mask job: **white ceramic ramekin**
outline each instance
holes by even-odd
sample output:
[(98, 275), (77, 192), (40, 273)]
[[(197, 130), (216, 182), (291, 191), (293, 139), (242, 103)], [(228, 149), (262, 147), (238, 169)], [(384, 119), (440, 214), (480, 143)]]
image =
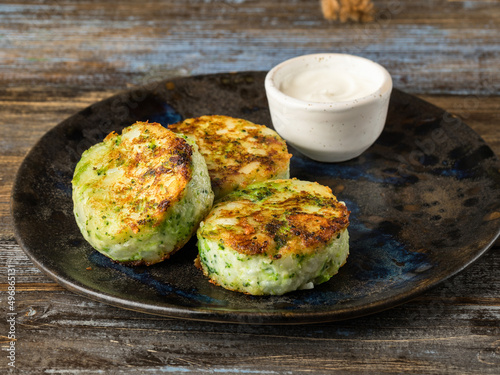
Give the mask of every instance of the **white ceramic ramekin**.
[[(300, 56), (283, 62), (269, 71), (265, 79), (265, 87), (273, 125), (276, 131), (295, 148), (312, 159), (324, 162), (342, 162), (357, 157), (372, 145), (380, 135), (385, 125), (392, 86), (391, 75), (380, 65), (365, 58), (344, 54), (327, 53)], [(283, 83), (295, 75), (306, 70), (326, 67), (339, 73), (339, 68), (349, 70), (349, 74), (358, 74), (374, 82), (373, 92), (348, 100), (325, 102), (311, 102), (297, 99), (283, 93), (281, 89)]]

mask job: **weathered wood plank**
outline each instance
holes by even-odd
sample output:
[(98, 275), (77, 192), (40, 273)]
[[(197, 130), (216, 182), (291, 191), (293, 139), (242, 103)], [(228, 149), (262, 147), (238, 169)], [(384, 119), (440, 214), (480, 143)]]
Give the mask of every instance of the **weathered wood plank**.
[(8, 263), (16, 266), (16, 373), (80, 374), (207, 373), (344, 374), (499, 374), (500, 362), (500, 241), (469, 268), (406, 304), (375, 315), (342, 322), (291, 327), (220, 324), (155, 317), (102, 304), (67, 291), (37, 269), (16, 244), (10, 214), (9, 198), (15, 174), (26, 153), (46, 131), (77, 111), (120, 90), (169, 77), (226, 71), (265, 70), (294, 55), (319, 52), (344, 52), (365, 56), (384, 64), (393, 75), (395, 86), (421, 97), (453, 113), (481, 135), (496, 154), (500, 156), (500, 72), (497, 65), (500, 58), (500, 8), (497, 0), (374, 0), (377, 12), (373, 24), (337, 23), (324, 20), (317, 0), (192, 0), (98, 2), (93, 0), (16, 0), (0, 3), (0, 347), (0, 372), (6, 369), (9, 325), (7, 319)]
[[(363, 373), (371, 369), (372, 373), (448, 373), (495, 374), (497, 370), (498, 328), (491, 325), (498, 317), (498, 307), (477, 309), (446, 302), (436, 309), (434, 300), (427, 302), (418, 300), (381, 314), (346, 322), (316, 325), (283, 327), (269, 326), (214, 325), (209, 323), (183, 321), (145, 316), (82, 299), (78, 296), (54, 292), (28, 296), (29, 304), (20, 303), (18, 365), (27, 371), (36, 371), (40, 368), (62, 369), (76, 373), (92, 370), (129, 369), (141, 372), (167, 370), (171, 372), (196, 371), (231, 373), (248, 371), (286, 373), (324, 373), (333, 370), (355, 373)], [(50, 356), (46, 356), (35, 349), (41, 344), (53, 348)], [(491, 313), (490, 323), (483, 317)]]
[(386, 0), (376, 2), (377, 14), (374, 22), (366, 24), (341, 24), (324, 20), (317, 2), (308, 0), (248, 1), (213, 0), (201, 2), (176, 0), (167, 2), (149, 1), (145, 7), (133, 1), (120, 2), (120, 6), (107, 2), (98, 3), (70, 0), (44, 1), (34, 7), (30, 2), (18, 1), (0, 7), (0, 42), (5, 54), (0, 69), (0, 85), (5, 86), (42, 84), (81, 86), (91, 88), (108, 87), (121, 88), (130, 83), (134, 84), (175, 75), (212, 73), (221, 71), (266, 70), (285, 59), (302, 54), (320, 52), (345, 52), (359, 54), (378, 61), (390, 70), (398, 87), (417, 93), (498, 94), (500, 77), (497, 66), (500, 50), (497, 40), (500, 28), (500, 9), (494, 1), (435, 1), (409, 2)]

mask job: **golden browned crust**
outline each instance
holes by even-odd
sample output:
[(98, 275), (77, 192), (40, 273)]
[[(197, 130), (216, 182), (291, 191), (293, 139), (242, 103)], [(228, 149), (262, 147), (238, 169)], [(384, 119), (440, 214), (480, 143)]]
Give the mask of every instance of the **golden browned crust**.
[[(94, 180), (91, 187), (96, 191), (102, 190), (103, 194), (96, 194), (89, 203), (96, 206), (101, 205), (107, 205), (118, 212), (117, 215), (122, 224), (122, 230), (130, 230), (135, 233), (139, 232), (143, 226), (149, 225), (153, 227), (160, 223), (170, 206), (182, 199), (184, 190), (191, 178), (192, 168), (192, 149), (186, 140), (157, 123), (138, 122), (124, 130), (121, 136), (113, 132), (103, 139), (110, 151), (97, 161), (93, 169), (101, 174), (100, 178)], [(138, 132), (139, 136), (129, 137), (129, 132)], [(114, 178), (115, 173), (120, 178)]]
[(349, 224), (349, 212), (344, 204), (337, 201), (336, 197), (331, 194), (326, 196), (305, 191), (297, 192), (284, 200), (273, 201), (272, 195), (281, 193), (270, 188), (266, 195), (271, 199), (265, 198), (256, 202), (244, 196), (233, 199), (234, 193), (215, 205), (211, 213), (206, 219), (207, 224), (212, 216), (217, 215), (216, 223), (209, 228), (203, 228), (203, 236), (208, 239), (222, 239), (223, 244), (242, 254), (250, 255), (263, 254), (278, 259), (288, 253), (292, 253), (305, 255), (314, 253), (317, 249), (323, 247), (338, 236), (340, 232), (347, 228)]
[(287, 177), (290, 156), (285, 142), (277, 133), (263, 125), (258, 125), (242, 119), (215, 115), (188, 119), (169, 126), (170, 130), (193, 137), (207, 163), (212, 185), (216, 198), (219, 198), (238, 188), (243, 188), (251, 183), (270, 179)]

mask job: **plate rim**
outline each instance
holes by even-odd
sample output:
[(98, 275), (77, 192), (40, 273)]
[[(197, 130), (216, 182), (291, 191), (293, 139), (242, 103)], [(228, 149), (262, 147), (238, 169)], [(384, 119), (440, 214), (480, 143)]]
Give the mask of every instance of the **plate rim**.
[[(416, 287), (405, 293), (393, 295), (387, 298), (371, 303), (368, 307), (361, 305), (355, 308), (344, 308), (315, 312), (261, 312), (225, 310), (213, 308), (209, 309), (188, 307), (180, 307), (173, 305), (155, 306), (125, 299), (95, 290), (68, 277), (59, 275), (47, 266), (39, 261), (29, 249), (20, 233), (15, 210), (15, 193), (22, 177), (22, 172), (27, 166), (28, 161), (37, 148), (41, 146), (48, 137), (59, 128), (63, 128), (66, 122), (83, 111), (96, 104), (104, 102), (136, 90), (148, 90), (149, 84), (128, 89), (121, 90), (114, 94), (91, 104), (67, 117), (44, 133), (35, 143), (24, 157), (16, 172), (13, 182), (10, 197), (10, 212), (13, 224), (15, 240), (34, 265), (46, 275), (66, 289), (79, 295), (115, 307), (155, 316), (220, 323), (230, 323), (276, 325), (291, 325), (321, 323), (347, 320), (381, 312), (405, 303), (451, 278), (467, 268), (485, 254), (500, 237), (500, 225), (497, 232), (485, 246), (477, 251), (469, 260), (452, 272), (441, 278), (425, 285)], [(239, 72), (225, 72), (187, 76), (172, 77), (155, 82), (154, 84), (170, 81), (232, 75), (257, 74), (264, 74), (264, 71), (241, 71)], [(449, 112), (416, 96), (395, 88), (392, 90), (409, 96), (445, 113)], [(466, 124), (462, 123), (479, 137), (483, 144), (489, 147), (482, 137)], [(498, 156), (493, 153), (497, 164), (499, 164)]]

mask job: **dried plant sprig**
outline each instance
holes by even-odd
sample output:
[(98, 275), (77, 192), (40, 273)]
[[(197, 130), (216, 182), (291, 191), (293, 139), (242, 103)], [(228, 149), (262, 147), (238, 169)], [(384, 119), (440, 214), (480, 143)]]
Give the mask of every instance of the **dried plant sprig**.
[(374, 6), (371, 0), (321, 0), (321, 6), (324, 17), (328, 20), (336, 20), (338, 19), (342, 22), (346, 22), (350, 20), (356, 22), (368, 22), (374, 20)]

